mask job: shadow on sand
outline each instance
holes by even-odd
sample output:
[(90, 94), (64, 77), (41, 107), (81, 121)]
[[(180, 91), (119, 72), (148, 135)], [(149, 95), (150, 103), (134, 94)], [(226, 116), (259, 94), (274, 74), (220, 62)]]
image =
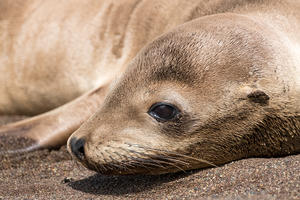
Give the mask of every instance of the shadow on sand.
[(68, 183), (68, 187), (69, 186), (74, 189), (82, 192), (87, 193), (98, 195), (115, 195), (115, 196), (128, 194), (133, 193), (138, 193), (144, 191), (150, 190), (155, 187), (163, 184), (169, 182), (186, 177), (200, 170), (194, 170), (194, 171), (174, 173), (175, 174), (153, 175), (137, 175), (115, 176), (106, 176), (98, 174), (76, 181)]

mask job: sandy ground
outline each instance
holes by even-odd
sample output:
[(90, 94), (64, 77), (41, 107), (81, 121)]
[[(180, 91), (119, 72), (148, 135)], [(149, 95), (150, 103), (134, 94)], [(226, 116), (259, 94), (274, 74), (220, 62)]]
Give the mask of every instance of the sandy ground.
[[(0, 200), (5, 199), (300, 199), (300, 155), (293, 155), (288, 157), (278, 158), (254, 158), (237, 161), (215, 168), (192, 171), (184, 173), (171, 174), (156, 176), (103, 176), (90, 171), (72, 161), (64, 146), (63, 147), (59, 150), (44, 150), (31, 153), (16, 155), (0, 155)], [(21, 118), (15, 117), (6, 117), (2, 116), (0, 119), (0, 124), (4, 124), (10, 121)], [(11, 141), (9, 145), (6, 139), (0, 138), (0, 148), (10, 145), (15, 145), (16, 141)], [(22, 139), (17, 142), (21, 143)]]

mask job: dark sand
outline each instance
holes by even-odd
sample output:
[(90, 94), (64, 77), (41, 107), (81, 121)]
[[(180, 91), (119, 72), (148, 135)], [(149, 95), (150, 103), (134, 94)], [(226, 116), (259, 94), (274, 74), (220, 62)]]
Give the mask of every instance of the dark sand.
[[(126, 198), (131, 199), (300, 199), (300, 155), (296, 155), (280, 158), (255, 158), (242, 160), (230, 163), (220, 167), (201, 170), (191, 172), (153, 176), (103, 176), (90, 171), (72, 161), (64, 146), (60, 150), (54, 151), (43, 150), (23, 155), (4, 156), (0, 154), (0, 199), (122, 199)], [(12, 120), (20, 119), (15, 117), (0, 117), (0, 124), (4, 124)], [(0, 147), (5, 148), (4, 139), (0, 138)]]

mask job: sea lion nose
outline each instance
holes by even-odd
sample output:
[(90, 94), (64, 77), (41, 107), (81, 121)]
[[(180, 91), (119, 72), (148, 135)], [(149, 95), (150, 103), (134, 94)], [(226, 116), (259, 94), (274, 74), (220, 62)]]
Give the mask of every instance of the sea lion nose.
[(84, 149), (85, 139), (82, 138), (78, 139), (74, 137), (72, 139), (71, 137), (70, 143), (69, 143), (71, 151), (73, 154), (74, 155), (80, 160), (84, 160), (85, 158), (85, 153)]

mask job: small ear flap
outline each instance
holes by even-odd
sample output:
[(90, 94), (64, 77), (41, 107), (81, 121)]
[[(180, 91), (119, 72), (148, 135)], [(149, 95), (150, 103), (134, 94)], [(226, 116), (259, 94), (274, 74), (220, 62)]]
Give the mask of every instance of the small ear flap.
[(249, 100), (255, 103), (258, 103), (262, 105), (267, 105), (270, 98), (269, 97), (266, 93), (260, 90), (253, 90), (255, 91), (250, 91), (252, 92), (247, 95), (247, 96)]

